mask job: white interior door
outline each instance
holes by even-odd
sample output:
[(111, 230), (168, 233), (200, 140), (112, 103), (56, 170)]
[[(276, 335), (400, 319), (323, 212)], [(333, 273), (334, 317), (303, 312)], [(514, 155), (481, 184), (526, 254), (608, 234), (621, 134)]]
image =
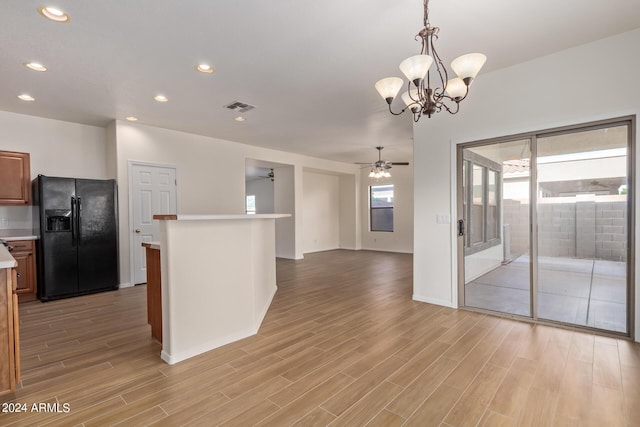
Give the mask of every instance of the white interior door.
[(160, 166), (132, 163), (130, 170), (130, 191), (132, 195), (131, 201), (132, 205), (131, 210), (131, 252), (133, 256), (133, 263), (132, 268), (134, 284), (146, 283), (146, 262), (145, 251), (141, 244), (145, 242), (159, 241), (159, 222), (153, 220), (153, 215), (162, 214), (177, 214), (176, 183), (176, 168)]

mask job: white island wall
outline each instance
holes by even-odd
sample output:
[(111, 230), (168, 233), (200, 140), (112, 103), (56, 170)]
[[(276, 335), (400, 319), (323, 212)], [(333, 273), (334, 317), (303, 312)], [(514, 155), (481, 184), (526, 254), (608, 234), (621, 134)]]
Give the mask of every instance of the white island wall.
[(265, 214), (261, 215), (189, 215), (159, 216), (161, 237), (160, 244), (162, 288), (163, 343), (162, 360), (172, 364), (235, 341), (256, 334), (276, 292), (275, 247), (275, 219), (291, 216), (286, 214)]

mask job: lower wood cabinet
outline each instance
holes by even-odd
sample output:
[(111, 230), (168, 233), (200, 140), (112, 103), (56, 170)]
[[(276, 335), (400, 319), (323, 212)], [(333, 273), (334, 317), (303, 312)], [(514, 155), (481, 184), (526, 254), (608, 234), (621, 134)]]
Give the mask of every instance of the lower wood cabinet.
[(143, 243), (146, 248), (147, 282), (147, 298), (148, 322), (151, 326), (152, 337), (162, 344), (162, 306), (161, 283), (161, 265), (160, 250), (152, 248)]
[(0, 395), (15, 391), (17, 385), (20, 381), (20, 354), (19, 331), (18, 306), (18, 299), (16, 291), (17, 285), (17, 271), (13, 268), (0, 269)]
[(11, 254), (18, 264), (16, 268), (17, 276), (17, 293), (20, 302), (24, 302), (36, 300), (37, 296), (37, 286), (35, 256), (34, 245), (34, 240), (26, 240), (24, 241), (11, 241), (7, 242), (11, 251)]

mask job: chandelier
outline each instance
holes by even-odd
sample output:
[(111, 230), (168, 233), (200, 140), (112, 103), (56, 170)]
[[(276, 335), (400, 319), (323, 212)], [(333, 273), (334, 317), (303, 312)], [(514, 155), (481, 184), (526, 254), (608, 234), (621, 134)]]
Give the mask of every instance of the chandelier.
[[(389, 112), (394, 115), (399, 115), (409, 108), (412, 113), (414, 122), (418, 121), (422, 115), (430, 116), (444, 109), (452, 114), (457, 114), (460, 102), (466, 98), (470, 85), (486, 61), (486, 56), (480, 53), (472, 53), (460, 56), (452, 61), (451, 67), (458, 77), (450, 79), (440, 57), (435, 48), (434, 42), (438, 39), (439, 28), (430, 26), (428, 4), (430, 0), (423, 0), (424, 8), (423, 29), (416, 35), (415, 40), (421, 40), (422, 46), (420, 54), (408, 58), (400, 63), (399, 68), (408, 79), (407, 91), (400, 95), (406, 106), (399, 112), (394, 112), (391, 106), (392, 102), (404, 84), (403, 79), (396, 77), (387, 77), (376, 82), (375, 87), (389, 107)], [(431, 66), (435, 63), (435, 72)]]

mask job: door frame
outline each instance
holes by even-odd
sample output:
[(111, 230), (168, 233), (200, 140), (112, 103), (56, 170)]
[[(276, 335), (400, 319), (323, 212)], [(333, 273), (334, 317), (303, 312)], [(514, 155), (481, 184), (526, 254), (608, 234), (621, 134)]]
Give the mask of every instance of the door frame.
[[(635, 270), (636, 240), (636, 174), (636, 114), (546, 129), (536, 130), (511, 135), (466, 142), (456, 143), (452, 149), (455, 180), (452, 183), (452, 210), (456, 215), (452, 230), (456, 243), (452, 248), (456, 253), (454, 258), (456, 262), (455, 271), (457, 277), (456, 296), (455, 300), (459, 308), (527, 321), (579, 330), (615, 337), (627, 337), (635, 340), (636, 284)], [(537, 138), (571, 133), (581, 130), (593, 130), (623, 123), (627, 125), (628, 136), (627, 145), (627, 175), (628, 179), (627, 220), (628, 245), (627, 254), (627, 334), (579, 325), (537, 318), (537, 198), (536, 190), (537, 176)], [(464, 261), (464, 239), (458, 236), (458, 219), (463, 218), (462, 187), (462, 179), (463, 149), (517, 140), (520, 139), (531, 139), (530, 186), (530, 291), (531, 317), (521, 316), (466, 306), (464, 295), (465, 268)]]
[[(128, 186), (127, 190), (128, 194), (128, 224), (127, 235), (129, 242), (129, 287), (135, 286), (135, 276), (134, 272), (135, 254), (134, 239), (131, 238), (134, 231), (133, 225), (133, 210), (134, 196), (132, 190), (132, 172), (133, 166), (146, 166), (172, 169), (175, 171), (176, 181), (179, 181), (178, 170), (176, 164), (168, 164), (134, 160), (129, 159), (127, 171), (128, 175)], [(176, 209), (178, 212), (179, 208), (178, 187), (176, 184)]]

